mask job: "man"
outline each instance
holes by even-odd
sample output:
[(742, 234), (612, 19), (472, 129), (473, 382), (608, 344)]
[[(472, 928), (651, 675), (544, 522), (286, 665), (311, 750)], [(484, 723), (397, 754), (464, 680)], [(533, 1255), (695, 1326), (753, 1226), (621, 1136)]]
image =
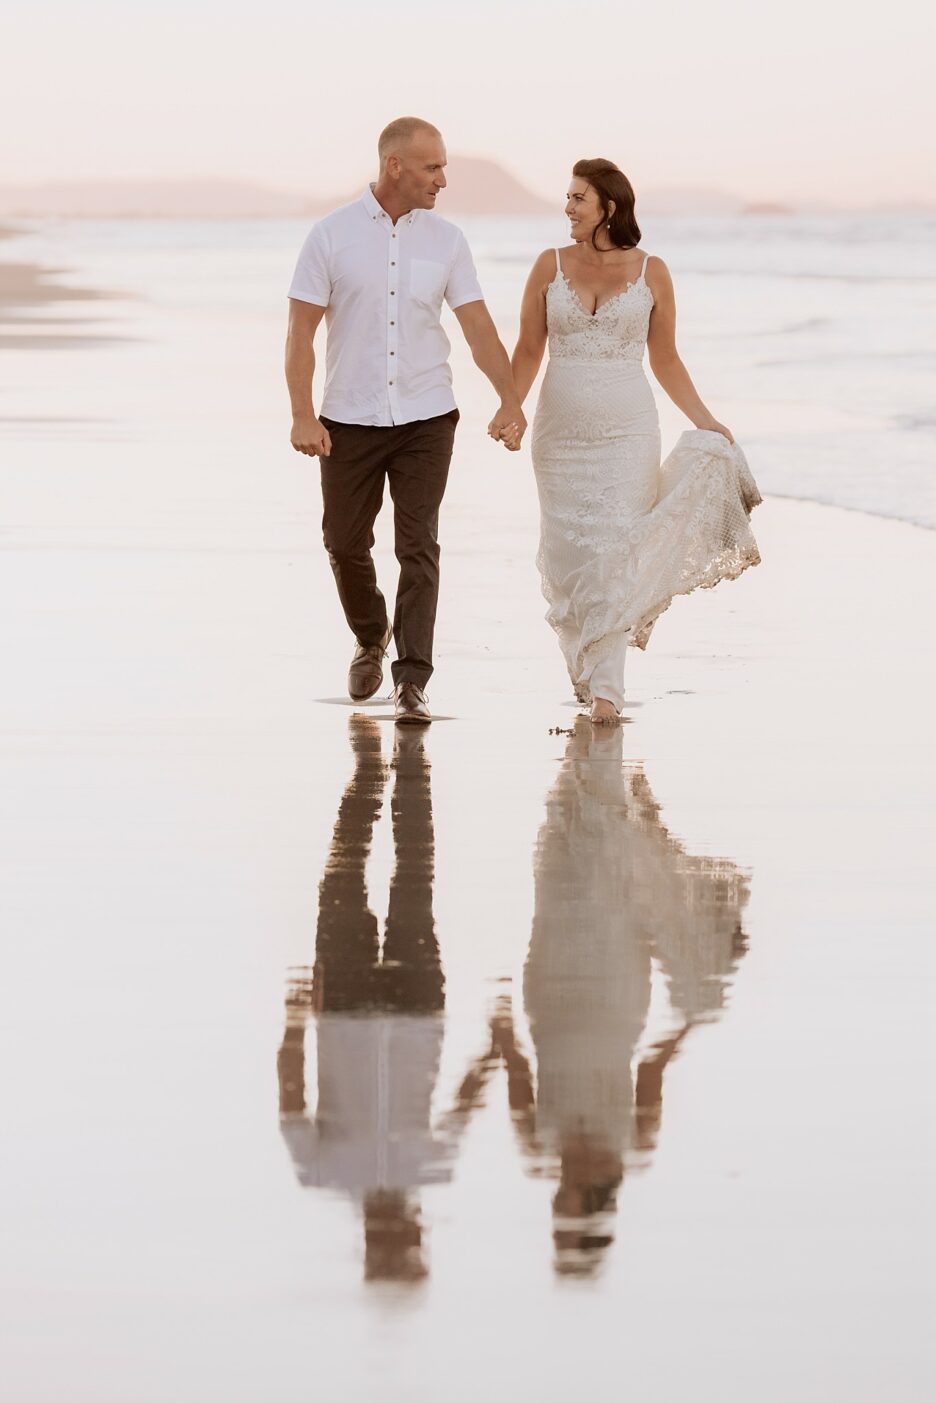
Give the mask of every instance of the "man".
[[(314, 226), (301, 251), (291, 287), (285, 370), (293, 412), (291, 443), (296, 450), (320, 458), (323, 499), (323, 534), (345, 615), (357, 642), (348, 675), (349, 696), (358, 701), (374, 696), (383, 681), (383, 660), (392, 637), (398, 654), (392, 666), (396, 720), (421, 723), (432, 720), (424, 691), (430, 676), (439, 580), (438, 521), (458, 418), (448, 360), (450, 345), (439, 320), (443, 298), (455, 313), (476, 362), (501, 399), (487, 432), (514, 451), (518, 449), (526, 425), (505, 351), (487, 309), (464, 234), (432, 211), (445, 185), (446, 150), (440, 132), (427, 121), (406, 116), (389, 123), (378, 140), (379, 176), (358, 200), (333, 212)], [(385, 478), (394, 504), (395, 549), (400, 573), (392, 628), (371, 557), (374, 523), (381, 506)], [(320, 417), (313, 410), (314, 336), (324, 315), (327, 324), (326, 381)]]

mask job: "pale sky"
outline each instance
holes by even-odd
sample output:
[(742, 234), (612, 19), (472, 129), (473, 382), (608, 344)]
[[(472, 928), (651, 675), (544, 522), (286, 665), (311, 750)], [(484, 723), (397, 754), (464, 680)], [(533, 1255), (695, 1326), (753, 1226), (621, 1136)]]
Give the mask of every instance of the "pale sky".
[(848, 205), (895, 199), (936, 200), (933, 6), (918, 0), (791, 0), (763, 7), (748, 0), (633, 4), (535, 0), (476, 0), (458, 12), (438, 0), (337, 0), (326, 10), (309, 0), (6, 0), (0, 70), (0, 184), (56, 179), (232, 177), (318, 195), (344, 195), (373, 174), (375, 134), (393, 116), (415, 112), (441, 126), (451, 152), (496, 157), (539, 194), (561, 197), (571, 162), (582, 156), (605, 155), (618, 162), (639, 188), (692, 184), (729, 190), (748, 198), (828, 199)]

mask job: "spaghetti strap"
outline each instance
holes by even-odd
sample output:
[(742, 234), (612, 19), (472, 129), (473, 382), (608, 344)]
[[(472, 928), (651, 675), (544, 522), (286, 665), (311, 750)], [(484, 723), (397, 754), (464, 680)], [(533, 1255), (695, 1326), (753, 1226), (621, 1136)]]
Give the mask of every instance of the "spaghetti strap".
[(647, 264), (651, 255), (647, 254), (644, 259), (638, 281), (643, 280), (645, 281), (645, 276)]
[(556, 258), (556, 262), (557, 272), (561, 274), (560, 252), (558, 246), (555, 250)]

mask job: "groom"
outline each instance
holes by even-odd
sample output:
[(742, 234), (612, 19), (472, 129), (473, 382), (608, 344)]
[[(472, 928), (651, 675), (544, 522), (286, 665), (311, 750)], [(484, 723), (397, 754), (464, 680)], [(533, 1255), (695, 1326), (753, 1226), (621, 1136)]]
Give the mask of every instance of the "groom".
[[(432, 671), (432, 647), (439, 583), (438, 521), (458, 418), (448, 361), (449, 343), (440, 321), (443, 298), (456, 315), (476, 363), (501, 399), (488, 433), (512, 449), (518, 448), (526, 425), (505, 351), (488, 312), (463, 232), (434, 213), (437, 197), (445, 187), (446, 150), (439, 130), (421, 118), (403, 117), (391, 122), (378, 137), (379, 177), (358, 200), (334, 211), (313, 227), (300, 253), (289, 296), (286, 374), (293, 414), (291, 442), (295, 450), (320, 458), (324, 510), (323, 535), (345, 616), (357, 640), (348, 675), (348, 694), (358, 701), (374, 696), (383, 680), (383, 660), (392, 637), (398, 654), (392, 666), (396, 720), (423, 723), (432, 720), (424, 690)], [(394, 505), (395, 551), (401, 570), (392, 627), (371, 556), (374, 523), (381, 506), (385, 479)], [(314, 336), (324, 315), (327, 329), (325, 390), (319, 417), (313, 408)]]

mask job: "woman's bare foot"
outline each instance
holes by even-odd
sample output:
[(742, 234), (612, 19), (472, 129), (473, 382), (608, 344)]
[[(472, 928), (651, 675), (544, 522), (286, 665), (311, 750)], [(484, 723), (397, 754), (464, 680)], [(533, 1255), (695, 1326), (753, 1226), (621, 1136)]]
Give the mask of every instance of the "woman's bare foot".
[(618, 711), (611, 702), (604, 698), (596, 697), (593, 701), (591, 711), (591, 720), (593, 724), (602, 725), (617, 725), (620, 719)]

